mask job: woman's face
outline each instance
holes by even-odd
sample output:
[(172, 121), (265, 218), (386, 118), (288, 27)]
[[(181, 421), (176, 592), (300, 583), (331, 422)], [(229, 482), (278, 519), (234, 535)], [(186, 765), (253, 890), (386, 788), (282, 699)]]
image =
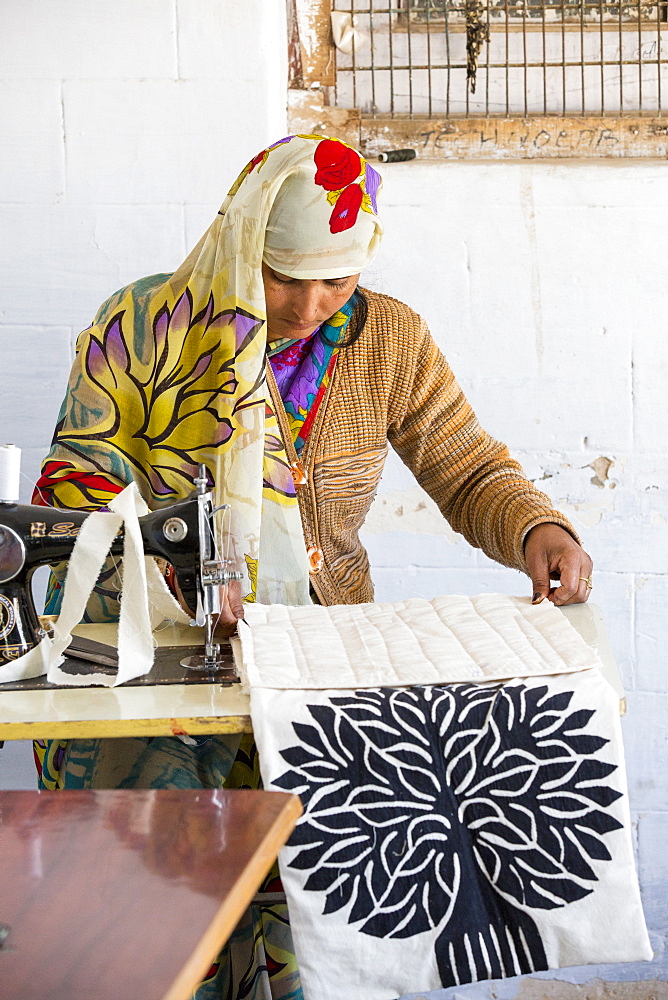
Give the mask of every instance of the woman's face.
[(269, 343), (284, 339), (303, 339), (308, 337), (346, 303), (357, 286), (359, 274), (343, 278), (319, 279), (294, 279), (275, 271), (263, 262), (262, 271), (265, 293), (267, 317), (267, 339)]

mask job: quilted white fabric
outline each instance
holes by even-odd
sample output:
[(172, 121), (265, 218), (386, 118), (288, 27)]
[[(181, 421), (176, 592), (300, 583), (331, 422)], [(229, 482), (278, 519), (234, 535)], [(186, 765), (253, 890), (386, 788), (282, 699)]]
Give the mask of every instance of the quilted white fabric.
[(239, 622), (241, 653), (237, 664), (246, 687), (285, 689), (348, 689), (466, 681), (484, 682), (492, 680), (567, 673), (601, 665), (597, 653), (589, 647), (557, 608), (547, 601), (533, 607), (528, 598), (486, 594), (470, 597), (453, 595), (388, 603), (332, 606), (247, 605), (244, 622)]
[(634, 868), (617, 695), (598, 669), (598, 657), (554, 605), (494, 594), (336, 607), (249, 606), (240, 627), (242, 673), (251, 690), (251, 714), (265, 788), (298, 793), (305, 810), (279, 860), (305, 1000), (390, 1000), (406, 993), (518, 975), (565, 966), (652, 958)]

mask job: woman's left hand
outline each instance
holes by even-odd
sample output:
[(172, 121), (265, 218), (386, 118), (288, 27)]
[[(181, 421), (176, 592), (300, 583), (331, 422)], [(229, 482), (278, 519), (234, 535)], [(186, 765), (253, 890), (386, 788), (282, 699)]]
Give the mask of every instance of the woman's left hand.
[[(591, 592), (591, 577), (593, 566), (591, 558), (565, 529), (553, 523), (542, 523), (530, 530), (525, 541), (525, 557), (533, 587), (532, 603), (536, 604), (547, 598), (556, 605), (565, 605), (586, 602)], [(551, 588), (550, 579), (559, 580), (559, 586)]]

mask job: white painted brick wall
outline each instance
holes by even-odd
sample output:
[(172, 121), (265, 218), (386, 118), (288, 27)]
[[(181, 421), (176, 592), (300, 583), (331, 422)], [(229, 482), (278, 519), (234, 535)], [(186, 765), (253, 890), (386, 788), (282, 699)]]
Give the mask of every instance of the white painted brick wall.
[[(285, 57), (283, 3), (271, 0), (119, 0), (111, 6), (98, 0), (24, 0), (0, 5), (0, 105), (3, 123), (0, 163), (0, 441), (13, 441), (22, 447), (22, 499), (28, 500), (52, 435), (79, 331), (88, 325), (102, 300), (121, 285), (141, 275), (176, 267), (213, 218), (229, 186), (243, 164), (262, 147), (285, 133)], [(0, 754), (0, 787), (34, 787), (34, 770), (28, 745), (7, 744)]]
[[(627, 691), (628, 711), (624, 723), (630, 796), (637, 822), (641, 879), (656, 958), (651, 965), (594, 968), (562, 974), (572, 982), (590, 979), (668, 979), (665, 938), (668, 718), (667, 646), (668, 469), (666, 464), (668, 357), (662, 265), (668, 249), (668, 169), (664, 163), (602, 164), (413, 164), (385, 166), (384, 214), (388, 236), (369, 284), (407, 300), (424, 314), (488, 431), (506, 441), (532, 478), (572, 520), (596, 564), (594, 600), (601, 606)], [(366, 539), (374, 563), (378, 598), (391, 599), (440, 591), (528, 593), (528, 580), (469, 552), (464, 542), (425, 527), (426, 513), (407, 476), (393, 467), (371, 512)], [(517, 996), (519, 981), (440, 992), (433, 996), (473, 1000)]]
[[(628, 693), (629, 712), (624, 722), (632, 807), (636, 820), (641, 880), (657, 958), (651, 965), (568, 971), (568, 980), (668, 978), (665, 839), (668, 826), (665, 773), (668, 741), (667, 619), (668, 491), (668, 360), (664, 276), (668, 252), (668, 164), (635, 162), (610, 163), (395, 164), (384, 167), (386, 241), (366, 284), (404, 299), (424, 314), (488, 430), (509, 443), (533, 478), (572, 519), (597, 563), (594, 598), (603, 610)], [(175, 267), (206, 228), (240, 166), (264, 145), (285, 133), (285, 63), (282, 0), (26, 0), (1, 5), (0, 94), (4, 132), (0, 165), (0, 347), (4, 380), (0, 396), (0, 438), (24, 446), (25, 499), (51, 435), (76, 337), (109, 292), (137, 276)], [(391, 463), (365, 533), (380, 599), (441, 592), (529, 592), (522, 575), (496, 566), (443, 526), (401, 465)], [(0, 752), (0, 785), (31, 783), (26, 749)], [(458, 988), (461, 999), (515, 997), (518, 983)]]

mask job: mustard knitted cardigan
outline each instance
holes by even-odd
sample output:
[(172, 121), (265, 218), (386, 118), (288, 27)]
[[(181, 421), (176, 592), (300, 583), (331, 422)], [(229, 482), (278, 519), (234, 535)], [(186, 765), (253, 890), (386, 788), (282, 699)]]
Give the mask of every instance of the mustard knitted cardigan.
[[(485, 433), (423, 320), (407, 306), (391, 297), (367, 291), (369, 310), (363, 334), (353, 346), (341, 350), (331, 382), (301, 456), (304, 484), (297, 489), (305, 539), (312, 554), (311, 585), (324, 605), (373, 601), (373, 589), (368, 558), (358, 536), (375, 494), (390, 443), (455, 530), (497, 562), (526, 572), (522, 541), (530, 529), (541, 522), (557, 523), (578, 538), (570, 522), (552, 507), (548, 497), (534, 488), (504, 445)], [(272, 373), (268, 370), (269, 386), (291, 462), (297, 462), (283, 407)]]

